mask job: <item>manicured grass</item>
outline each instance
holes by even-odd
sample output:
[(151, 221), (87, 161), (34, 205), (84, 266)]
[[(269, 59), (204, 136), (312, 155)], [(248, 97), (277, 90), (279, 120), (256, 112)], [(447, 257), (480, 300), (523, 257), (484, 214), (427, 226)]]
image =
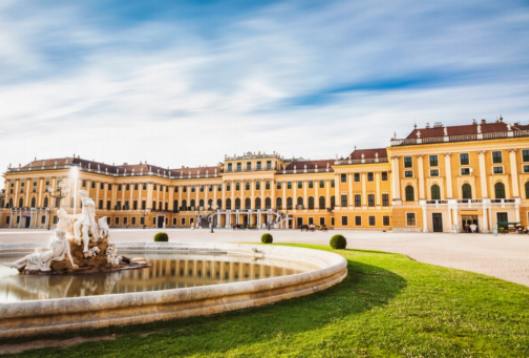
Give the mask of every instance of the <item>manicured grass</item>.
[(349, 274), (344, 283), (323, 293), (270, 306), (212, 317), (168, 322), (108, 331), (117, 333), (116, 340), (85, 343), (62, 350), (51, 349), (28, 352), (23, 355), (39, 357), (62, 355), (70, 357), (122, 356), (131, 357), (161, 357), (182, 355), (214, 357), (235, 356), (275, 357), (280, 356), (346, 357), (359, 356), (478, 356), (529, 357), (529, 288), (475, 274), (418, 263), (402, 255), (363, 251), (339, 250), (349, 260)]

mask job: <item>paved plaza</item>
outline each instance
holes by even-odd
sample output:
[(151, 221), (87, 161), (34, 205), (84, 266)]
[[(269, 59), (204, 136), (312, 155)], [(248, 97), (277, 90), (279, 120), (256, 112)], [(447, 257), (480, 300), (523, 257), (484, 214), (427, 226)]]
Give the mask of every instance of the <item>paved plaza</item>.
[[(404, 254), (418, 261), (485, 274), (529, 286), (529, 236), (525, 235), (454, 234), (412, 233), (396, 233), (373, 231), (346, 231), (304, 232), (289, 230), (273, 230), (274, 241), (281, 243), (302, 243), (327, 245), (330, 237), (336, 233), (344, 234), (348, 240), (348, 248), (353, 249), (386, 251)], [(166, 229), (171, 241), (192, 241), (253, 242), (259, 242), (260, 236), (264, 231), (252, 230), (216, 230), (213, 234), (203, 229)], [(31, 246), (41, 246), (47, 243), (50, 231), (24, 231), (0, 230), (0, 245), (21, 244)], [(152, 241), (153, 234), (159, 230), (116, 229), (111, 231), (111, 237), (116, 242)]]

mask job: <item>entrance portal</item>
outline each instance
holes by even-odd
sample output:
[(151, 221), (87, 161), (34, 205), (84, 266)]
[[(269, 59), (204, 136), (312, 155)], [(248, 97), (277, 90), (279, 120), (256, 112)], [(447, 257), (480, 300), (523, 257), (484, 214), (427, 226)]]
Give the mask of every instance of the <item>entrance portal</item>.
[(157, 219), (157, 227), (159, 228), (163, 228), (164, 222), (164, 216), (158, 216)]
[(472, 233), (477, 232), (479, 231), (478, 220), (478, 216), (476, 215), (462, 215), (462, 227), (464, 232)]
[(433, 232), (443, 232), (443, 223), (442, 214), (440, 213), (432, 213)]

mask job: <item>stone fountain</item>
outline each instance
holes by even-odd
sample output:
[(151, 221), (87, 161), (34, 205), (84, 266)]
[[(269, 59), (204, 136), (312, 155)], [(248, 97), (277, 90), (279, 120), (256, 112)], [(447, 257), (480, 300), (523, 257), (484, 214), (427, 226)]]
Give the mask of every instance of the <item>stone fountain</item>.
[(95, 204), (86, 191), (80, 189), (78, 193), (81, 200), (81, 214), (68, 214), (65, 209), (61, 208), (58, 213), (59, 220), (54, 234), (51, 238), (48, 247), (44, 249), (37, 249), (32, 253), (16, 261), (11, 265), (21, 273), (28, 274), (52, 274), (109, 272), (127, 269), (142, 268), (148, 266), (147, 261), (142, 258), (129, 258), (119, 255), (115, 245), (109, 240), (109, 229), (107, 218), (103, 217), (96, 221), (95, 212)]

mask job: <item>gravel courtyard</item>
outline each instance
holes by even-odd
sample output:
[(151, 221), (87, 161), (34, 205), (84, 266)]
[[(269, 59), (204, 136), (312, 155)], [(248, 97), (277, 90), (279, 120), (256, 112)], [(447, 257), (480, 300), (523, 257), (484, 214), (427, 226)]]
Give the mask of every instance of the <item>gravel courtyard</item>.
[[(523, 235), (453, 234), (394, 233), (369, 231), (346, 231), (304, 232), (288, 230), (273, 230), (274, 241), (281, 243), (302, 243), (327, 244), (330, 236), (339, 232), (348, 238), (348, 248), (355, 249), (384, 251), (404, 254), (418, 261), (485, 274), (529, 286), (529, 236)], [(217, 230), (212, 234), (208, 230), (176, 229), (166, 229), (171, 241), (196, 241), (253, 242), (259, 242), (260, 236), (264, 231), (250, 230)], [(0, 245), (22, 244), (30, 246), (39, 246), (46, 245), (48, 236), (52, 233), (45, 231), (27, 231), (0, 230)], [(151, 241), (153, 234), (159, 230), (135, 230), (115, 229), (111, 231), (111, 238), (116, 242), (139, 241)]]

